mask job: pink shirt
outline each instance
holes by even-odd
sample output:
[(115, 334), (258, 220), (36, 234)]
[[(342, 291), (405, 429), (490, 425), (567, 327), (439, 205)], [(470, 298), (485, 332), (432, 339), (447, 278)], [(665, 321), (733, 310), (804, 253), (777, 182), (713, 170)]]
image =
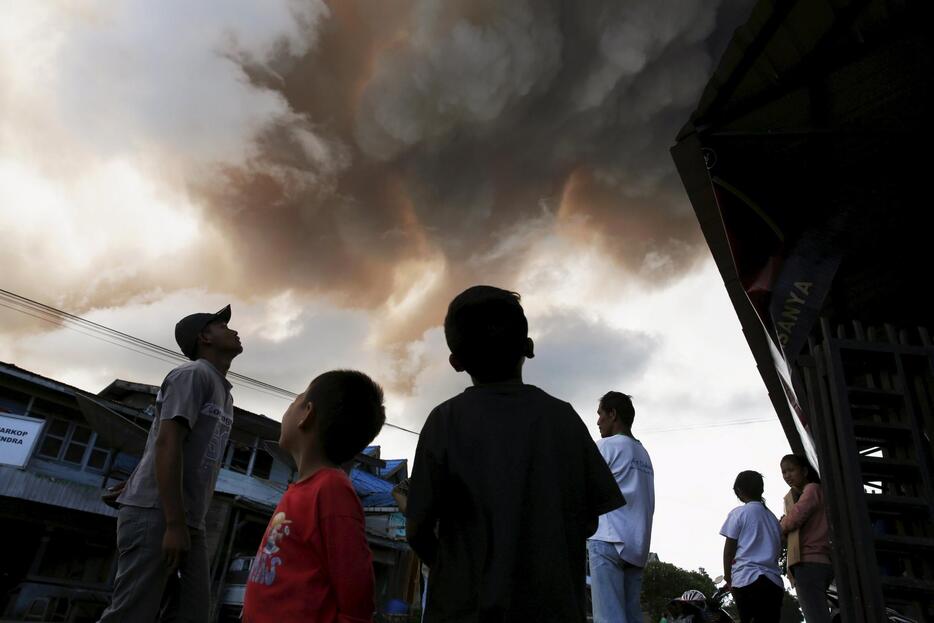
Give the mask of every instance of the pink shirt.
[(799, 499), (781, 520), (781, 526), (784, 532), (799, 530), (801, 557), (801, 562), (813, 562), (831, 564), (828, 521), (825, 512), (821, 487), (815, 483), (807, 483)]

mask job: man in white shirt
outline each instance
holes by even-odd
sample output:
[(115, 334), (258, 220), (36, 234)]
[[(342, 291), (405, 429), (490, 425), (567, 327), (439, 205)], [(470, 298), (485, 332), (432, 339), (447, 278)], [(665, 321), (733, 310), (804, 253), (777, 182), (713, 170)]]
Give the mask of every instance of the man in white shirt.
[(609, 467), (627, 504), (600, 517), (597, 530), (588, 541), (594, 623), (635, 623), (643, 621), (640, 602), (642, 574), (649, 552), (655, 502), (654, 493), (654, 471), (650, 457), (641, 443), (633, 437), (631, 429), (634, 419), (634, 410), (630, 396), (612, 390), (602, 397), (599, 403), (597, 424), (602, 438), (597, 441), (598, 449)]

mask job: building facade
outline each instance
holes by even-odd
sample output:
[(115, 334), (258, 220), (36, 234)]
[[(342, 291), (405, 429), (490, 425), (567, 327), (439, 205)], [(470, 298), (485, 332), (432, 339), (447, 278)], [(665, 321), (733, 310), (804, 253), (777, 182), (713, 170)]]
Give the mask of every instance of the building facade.
[[(74, 622), (95, 621), (109, 600), (116, 563), (116, 511), (102, 502), (101, 495), (107, 487), (125, 480), (139, 460), (154, 413), (156, 386), (117, 380), (96, 395), (5, 363), (0, 363), (0, 530), (5, 534), (6, 550), (0, 558), (0, 620), (61, 621)], [(289, 457), (277, 447), (280, 424), (270, 418), (238, 408), (207, 520), (214, 620), (238, 620), (246, 576), (272, 511), (296, 473)], [(405, 522), (390, 491), (408, 475), (406, 460), (383, 461), (378, 446), (359, 454), (349, 475), (365, 509), (368, 540), (373, 554), (378, 606), (411, 600), (418, 567), (405, 541)]]
[(932, 214), (925, 206), (930, 175), (926, 149), (934, 79), (934, 45), (928, 31), (932, 4), (918, 0), (759, 1), (734, 35), (671, 153), (791, 448), (806, 455), (819, 472), (829, 521), (841, 621), (867, 622), (888, 621), (890, 608), (918, 621), (934, 621), (934, 341), (931, 330), (934, 308), (924, 288), (930, 282)]

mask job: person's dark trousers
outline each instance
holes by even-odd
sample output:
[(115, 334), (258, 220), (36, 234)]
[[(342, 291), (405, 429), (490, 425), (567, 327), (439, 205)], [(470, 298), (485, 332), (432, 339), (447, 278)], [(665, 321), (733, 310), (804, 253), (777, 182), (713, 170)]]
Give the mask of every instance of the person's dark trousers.
[(178, 581), (171, 584), (178, 593), (167, 613), (159, 614), (169, 577), (163, 560), (162, 541), (166, 529), (162, 510), (124, 506), (118, 512), (117, 531), (118, 564), (111, 603), (101, 616), (100, 623), (152, 623), (158, 619), (196, 623), (207, 623), (210, 609), (210, 574), (204, 530), (190, 529), (191, 549), (183, 560)]
[(784, 590), (764, 575), (760, 575), (752, 584), (742, 587), (733, 587), (731, 591), (739, 613), (741, 623), (779, 623)]
[(830, 564), (801, 562), (791, 568), (795, 581), (795, 588), (801, 610), (807, 623), (830, 623), (831, 619), (826, 594), (828, 588), (833, 579), (833, 568)]

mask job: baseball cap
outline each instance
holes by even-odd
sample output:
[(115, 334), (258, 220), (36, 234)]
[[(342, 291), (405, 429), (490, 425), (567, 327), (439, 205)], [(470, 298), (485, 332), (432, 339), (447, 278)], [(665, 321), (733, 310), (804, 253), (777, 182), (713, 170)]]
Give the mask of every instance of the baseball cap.
[(198, 334), (209, 324), (218, 320), (229, 322), (231, 315), (231, 309), (228, 305), (215, 313), (194, 313), (183, 318), (176, 324), (175, 333), (176, 341), (182, 352), (190, 359), (194, 361), (197, 357)]

